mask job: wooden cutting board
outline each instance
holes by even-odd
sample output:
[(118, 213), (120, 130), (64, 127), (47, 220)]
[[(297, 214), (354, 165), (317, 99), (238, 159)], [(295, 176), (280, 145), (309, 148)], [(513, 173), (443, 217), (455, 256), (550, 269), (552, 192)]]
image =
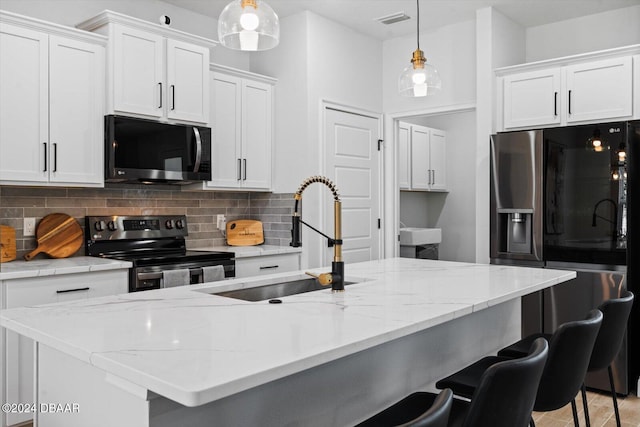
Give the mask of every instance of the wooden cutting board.
[(227, 244), (231, 246), (249, 246), (258, 245), (264, 243), (264, 238), (263, 225), (261, 221), (251, 220), (237, 220), (226, 223), (226, 232)]
[(36, 249), (24, 256), (25, 260), (30, 260), (38, 254), (42, 252), (53, 258), (65, 258), (74, 254), (83, 245), (83, 233), (81, 227), (75, 219), (66, 214), (58, 213), (46, 215), (38, 224), (36, 230), (36, 234), (38, 245)]
[(0, 225), (0, 262), (6, 262), (14, 260), (16, 257), (16, 233), (14, 228), (4, 225)]

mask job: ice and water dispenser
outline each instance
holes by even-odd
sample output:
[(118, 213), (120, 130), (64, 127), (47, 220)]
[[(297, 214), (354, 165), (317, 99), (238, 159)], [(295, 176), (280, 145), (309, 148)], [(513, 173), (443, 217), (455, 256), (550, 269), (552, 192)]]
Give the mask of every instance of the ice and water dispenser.
[(490, 203), (491, 209), (490, 226), (491, 230), (490, 255), (493, 263), (510, 260), (540, 262), (542, 261), (542, 166), (542, 140), (540, 132), (519, 132), (515, 134), (500, 134), (491, 136), (491, 186)]
[(534, 211), (531, 209), (498, 209), (497, 213), (499, 217), (498, 221), (499, 225), (500, 243), (499, 252), (515, 254), (532, 254), (532, 233), (533, 217)]

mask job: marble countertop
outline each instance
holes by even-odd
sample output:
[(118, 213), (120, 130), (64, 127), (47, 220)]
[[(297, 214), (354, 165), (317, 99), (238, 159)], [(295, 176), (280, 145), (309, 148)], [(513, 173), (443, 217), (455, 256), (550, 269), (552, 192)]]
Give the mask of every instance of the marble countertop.
[(111, 270), (131, 268), (132, 264), (127, 261), (122, 261), (85, 256), (57, 259), (39, 259), (28, 261), (16, 260), (6, 263), (2, 263), (0, 267), (0, 280), (58, 275)]
[(555, 270), (400, 258), (394, 258), (346, 265), (346, 279), (367, 280), (348, 286), (343, 293), (332, 293), (329, 289), (280, 298), (283, 303), (249, 302), (212, 295), (211, 292), (246, 287), (303, 274), (296, 272), (127, 294), (34, 307), (17, 308), (0, 312), (0, 325), (95, 366), (111, 375), (188, 406), (197, 406), (331, 361), (574, 278), (576, 272)]
[(189, 250), (200, 251), (212, 251), (231, 252), (235, 253), (235, 259), (242, 258), (293, 253), (301, 253), (301, 247), (296, 248), (288, 246), (264, 245), (257, 245), (255, 246), (214, 246), (194, 248), (189, 248)]

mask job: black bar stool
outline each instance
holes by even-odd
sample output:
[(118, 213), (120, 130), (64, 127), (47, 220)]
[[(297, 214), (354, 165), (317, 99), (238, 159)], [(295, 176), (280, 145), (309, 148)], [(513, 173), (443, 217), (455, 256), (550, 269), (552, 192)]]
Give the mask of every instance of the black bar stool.
[[(501, 363), (497, 363), (487, 369), (480, 379), (476, 392), (470, 402), (458, 399), (451, 399), (451, 390), (445, 390), (438, 395), (427, 392), (415, 392), (388, 408), (361, 423), (356, 427), (377, 427), (406, 426), (421, 427), (450, 426), (476, 427), (480, 426), (503, 427), (525, 427), (530, 419), (539, 383), (547, 357), (549, 346), (543, 338), (534, 342), (528, 355), (518, 359), (510, 359)], [(448, 424), (445, 417), (432, 418), (432, 423), (419, 423), (427, 417), (426, 408), (436, 404), (446, 391), (449, 401), (453, 400)]]
[[(549, 340), (549, 355), (540, 382), (533, 408), (534, 411), (552, 411), (571, 403), (575, 426), (579, 427), (575, 397), (582, 386), (597, 335), (604, 315), (598, 310), (594, 308), (584, 320), (568, 322), (559, 327)], [(436, 383), (436, 388), (451, 388), (456, 395), (471, 397), (476, 389), (484, 372), (495, 364), (507, 360), (519, 360), (503, 356), (489, 356)], [(531, 418), (531, 426), (535, 425)]]
[[(623, 340), (634, 299), (633, 293), (629, 291), (624, 291), (619, 298), (610, 299), (602, 303), (598, 308), (603, 314), (603, 321), (594, 345), (587, 372), (594, 372), (607, 368), (608, 372), (617, 427), (621, 427), (621, 423), (611, 365), (619, 351)], [(499, 351), (498, 356), (521, 357), (527, 352), (528, 345), (540, 336), (548, 339), (551, 334), (533, 334)], [(590, 422), (586, 392), (586, 388), (583, 382), (581, 389), (587, 427), (590, 427)]]

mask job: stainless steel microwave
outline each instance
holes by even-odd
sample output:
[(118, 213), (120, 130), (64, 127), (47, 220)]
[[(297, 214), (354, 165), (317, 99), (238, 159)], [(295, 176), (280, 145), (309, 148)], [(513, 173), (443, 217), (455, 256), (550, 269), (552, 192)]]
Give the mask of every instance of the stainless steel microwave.
[(185, 184), (211, 180), (211, 128), (177, 124), (170, 124), (149, 120), (112, 115), (106, 115), (105, 120), (105, 182), (112, 182)]

